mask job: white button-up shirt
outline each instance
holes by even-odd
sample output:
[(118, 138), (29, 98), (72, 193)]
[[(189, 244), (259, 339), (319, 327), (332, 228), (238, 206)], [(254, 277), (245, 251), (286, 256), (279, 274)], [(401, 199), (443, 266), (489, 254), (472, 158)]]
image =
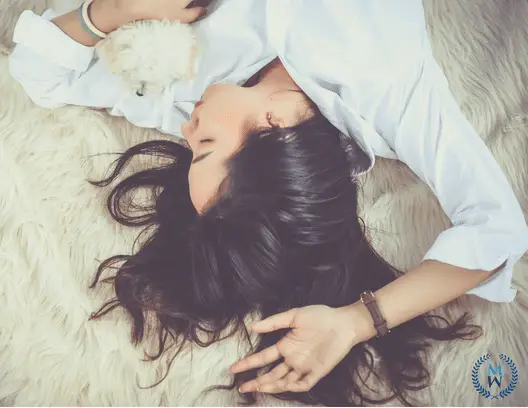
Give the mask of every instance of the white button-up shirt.
[(222, 0), (205, 19), (194, 24), (202, 49), (195, 80), (175, 83), (160, 96), (137, 96), (127, 88), (97, 60), (94, 48), (77, 43), (49, 21), (57, 14), (49, 9), (42, 17), (25, 10), (15, 28), (14, 41), (17, 45), (10, 57), (11, 74), (18, 80), (35, 103), (50, 108), (71, 104), (108, 109), (110, 114), (124, 116), (134, 125), (151, 128), (179, 137), (181, 124), (188, 120), (194, 106), (208, 86), (217, 82), (241, 84), (278, 56), (294, 80), (338, 129), (356, 140), (371, 158), (371, 169), (376, 156), (398, 159), (405, 163), (433, 190), (453, 226), (441, 234), (424, 257), (468, 269), (493, 270), (506, 261), (506, 266), (487, 281), (467, 292), (495, 302), (511, 302), (517, 291), (511, 287), (513, 266), (528, 249), (528, 228), (519, 204), (504, 174), (485, 144), (465, 117), (450, 92), (447, 80), (432, 54), (421, 0)]

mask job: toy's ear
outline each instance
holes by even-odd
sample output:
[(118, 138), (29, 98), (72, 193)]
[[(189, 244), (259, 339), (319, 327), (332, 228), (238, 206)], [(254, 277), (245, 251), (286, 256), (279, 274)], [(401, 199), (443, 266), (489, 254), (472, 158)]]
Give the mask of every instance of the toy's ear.
[(104, 61), (108, 68), (113, 72), (121, 72), (129, 68), (127, 64), (123, 65), (123, 54), (129, 53), (134, 53), (133, 47), (140, 37), (142, 32), (138, 30), (139, 24), (137, 23), (129, 23), (108, 34), (106, 38), (98, 42), (95, 46), (99, 58)]
[(112, 41), (114, 36), (112, 32), (104, 39), (99, 41), (95, 46), (99, 59), (105, 61), (108, 67), (112, 70), (112, 66), (115, 65), (117, 59), (116, 56), (118, 56), (123, 49), (124, 44), (116, 41)]

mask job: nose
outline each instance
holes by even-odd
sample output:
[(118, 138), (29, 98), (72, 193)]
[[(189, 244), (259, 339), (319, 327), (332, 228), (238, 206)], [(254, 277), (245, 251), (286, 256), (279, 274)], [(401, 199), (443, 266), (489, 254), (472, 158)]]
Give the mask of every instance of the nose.
[(190, 121), (181, 125), (181, 133), (184, 138), (185, 144), (187, 148), (188, 148), (195, 154), (198, 148), (195, 137), (193, 137), (195, 132), (191, 129), (191, 123)]
[(190, 120), (181, 125), (181, 133), (187, 142), (189, 148), (194, 152), (196, 152), (198, 148), (199, 135), (198, 120), (194, 114), (190, 119)]
[(190, 117), (189, 121), (188, 121), (181, 125), (181, 132), (184, 138), (188, 140), (192, 139), (194, 134), (195, 134), (198, 127), (199, 121), (199, 107), (203, 105), (203, 100), (199, 100), (195, 105)]
[(187, 121), (181, 125), (180, 130), (183, 137), (188, 141), (191, 139), (192, 139), (192, 133), (191, 129), (192, 125), (191, 121)]

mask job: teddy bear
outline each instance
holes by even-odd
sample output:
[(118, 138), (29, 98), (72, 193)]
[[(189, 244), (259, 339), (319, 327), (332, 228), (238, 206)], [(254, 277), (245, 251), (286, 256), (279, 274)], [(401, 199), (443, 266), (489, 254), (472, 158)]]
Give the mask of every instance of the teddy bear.
[[(132, 90), (139, 96), (163, 93), (174, 81), (191, 80), (195, 75), (196, 64), (200, 51), (199, 42), (192, 24), (186, 24), (175, 21), (142, 20), (127, 24), (110, 33), (96, 45), (98, 57), (108, 67), (109, 71), (120, 77), (124, 84)], [(186, 8), (203, 7), (207, 10), (213, 5), (214, 0), (192, 0)]]
[(160, 94), (176, 80), (191, 80), (195, 74), (195, 63), (199, 55), (199, 44), (192, 25), (182, 23), (175, 21), (142, 20), (127, 24), (110, 33), (96, 45), (98, 57), (107, 67), (109, 71), (121, 78), (124, 84), (139, 96), (156, 94)]

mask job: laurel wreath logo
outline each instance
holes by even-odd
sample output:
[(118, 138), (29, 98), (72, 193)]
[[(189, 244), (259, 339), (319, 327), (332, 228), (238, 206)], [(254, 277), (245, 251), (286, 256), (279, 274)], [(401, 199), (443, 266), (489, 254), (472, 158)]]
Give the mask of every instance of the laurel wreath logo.
[[(506, 363), (509, 367), (511, 371), (511, 379), (509, 384), (506, 388), (499, 392), (498, 396), (504, 398), (512, 393), (516, 387), (518, 383), (518, 371), (514, 362), (507, 355), (503, 354), (499, 354), (499, 358)], [(497, 395), (493, 395), (487, 390), (482, 386), (478, 378), (478, 373), (481, 366), (484, 362), (490, 359), (490, 355), (486, 354), (478, 359), (475, 363), (472, 370), (472, 380), (475, 390), (481, 395), (486, 398), (493, 397), (497, 398)]]
[(503, 398), (511, 394), (515, 388), (518, 382), (518, 372), (516, 366), (512, 360), (507, 356), (503, 354), (500, 354), (499, 357), (502, 360), (510, 367), (511, 373), (511, 380), (509, 386), (500, 392), (499, 395)]

